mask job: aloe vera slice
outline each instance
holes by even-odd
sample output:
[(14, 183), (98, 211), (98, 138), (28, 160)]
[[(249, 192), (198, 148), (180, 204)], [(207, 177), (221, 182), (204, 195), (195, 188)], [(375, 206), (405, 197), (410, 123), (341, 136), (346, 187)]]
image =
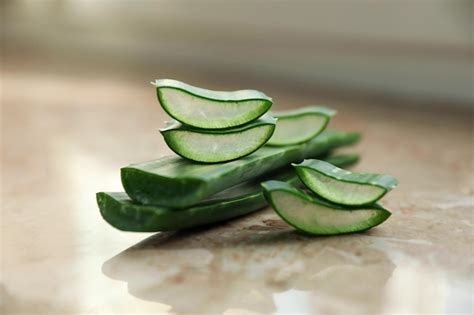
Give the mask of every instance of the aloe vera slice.
[(220, 129), (238, 126), (254, 120), (261, 116), (271, 108), (272, 104), (272, 99), (263, 93), (255, 90), (242, 90), (229, 92), (223, 91), (213, 91), (193, 86), (179, 81), (168, 79), (162, 79), (151, 83), (157, 88), (158, 99), (162, 107), (170, 116), (186, 125), (208, 129)]
[(275, 128), (275, 119), (270, 116), (266, 115), (264, 117), (240, 127), (236, 127), (223, 130), (204, 129), (200, 129), (176, 123), (166, 128), (160, 130), (167, 144), (174, 152), (183, 157), (193, 161), (207, 163), (216, 163), (234, 160), (250, 154), (257, 150), (266, 143), (273, 133)]
[(389, 218), (391, 213), (385, 209), (375, 204), (359, 208), (344, 208), (338, 205), (327, 202), (314, 196), (312, 196), (294, 187), (287, 183), (279, 181), (270, 181), (262, 183), (262, 185), (265, 197), (271, 206), (282, 219), (297, 229), (304, 232), (317, 235), (331, 235), (363, 231), (371, 228), (380, 224)]
[(316, 106), (308, 106), (295, 110), (276, 112), (272, 113), (272, 116), (278, 119), (275, 131), (273, 135), (267, 144), (277, 146), (281, 146), (302, 143), (307, 141), (316, 136), (324, 130), (332, 117), (336, 114), (336, 111), (329, 108)]
[[(142, 205), (131, 200), (125, 192), (97, 192), (97, 200), (101, 214), (105, 221), (116, 228), (124, 231), (145, 232), (153, 232), (178, 230), (221, 221), (240, 216), (257, 210), (267, 205), (260, 184), (264, 180), (277, 179), (294, 185), (301, 184), (294, 170), (286, 168), (285, 170), (279, 170), (263, 178), (241, 184), (227, 189), (208, 198), (199, 204), (190, 208), (179, 210), (158, 206)], [(348, 166), (358, 161), (358, 155), (335, 155), (324, 158), (332, 163), (342, 166)]]
[(360, 137), (360, 133), (327, 130), (315, 138), (303, 144), (284, 147), (270, 147), (264, 146), (252, 154), (244, 158), (221, 164), (200, 164), (174, 156), (169, 156), (153, 161), (131, 165), (121, 169), (121, 176), (123, 187), (131, 199), (143, 204), (152, 204), (175, 208), (184, 208), (196, 204), (211, 195), (237, 184), (253, 179), (294, 162), (299, 162), (305, 158), (321, 156), (338, 147), (355, 143)]
[(299, 177), (309, 189), (318, 195), (332, 202), (345, 205), (354, 206), (359, 206), (373, 203), (380, 199), (390, 190), (399, 183), (394, 177), (387, 175), (364, 173), (358, 173), (344, 170), (327, 162), (319, 160), (306, 160), (299, 164), (293, 164)]

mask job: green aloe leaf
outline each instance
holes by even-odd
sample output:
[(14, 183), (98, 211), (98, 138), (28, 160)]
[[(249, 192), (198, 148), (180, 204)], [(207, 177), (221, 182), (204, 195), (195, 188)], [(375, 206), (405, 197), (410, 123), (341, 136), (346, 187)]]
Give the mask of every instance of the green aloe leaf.
[[(160, 206), (142, 205), (131, 200), (125, 192), (97, 192), (97, 200), (101, 214), (105, 221), (116, 228), (124, 231), (145, 232), (153, 232), (178, 230), (212, 223), (233, 218), (261, 209), (267, 205), (260, 184), (264, 180), (277, 179), (295, 185), (302, 185), (293, 169), (288, 167), (261, 178), (232, 187), (207, 198), (199, 204), (186, 209), (178, 210)], [(348, 166), (358, 161), (358, 155), (333, 155), (324, 159), (340, 166)]]

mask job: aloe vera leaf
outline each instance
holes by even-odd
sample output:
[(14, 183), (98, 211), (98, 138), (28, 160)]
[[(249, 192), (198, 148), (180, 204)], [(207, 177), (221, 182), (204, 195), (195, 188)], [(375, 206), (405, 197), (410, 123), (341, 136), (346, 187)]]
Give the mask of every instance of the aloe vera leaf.
[(254, 120), (258, 118), (268, 111), (272, 105), (272, 99), (263, 93), (255, 90), (242, 90), (229, 92), (225, 91), (217, 91), (209, 90), (193, 86), (176, 80), (166, 79), (161, 79), (151, 83), (156, 87), (158, 99), (162, 107), (170, 116), (184, 124), (198, 128), (211, 129), (220, 129), (238, 126)]
[[(125, 192), (97, 192), (97, 200), (101, 214), (104, 220), (116, 228), (124, 231), (145, 232), (152, 232), (178, 230), (216, 222), (240, 216), (260, 209), (267, 205), (260, 184), (264, 180), (277, 179), (295, 185), (301, 184), (294, 170), (288, 167), (282, 170), (278, 170), (264, 177), (229, 188), (206, 199), (198, 205), (186, 209), (178, 210), (159, 206), (141, 205), (131, 200)], [(348, 166), (358, 161), (358, 155), (336, 155), (327, 157), (324, 159), (340, 166)]]
[(378, 205), (374, 204), (358, 208), (348, 208), (325, 201), (315, 196), (310, 195), (286, 182), (278, 181), (269, 181), (262, 184), (264, 194), (267, 201), (279, 216), (289, 224), (299, 230), (310, 234), (319, 235), (331, 235), (363, 231), (371, 228), (380, 224), (389, 218), (392, 213)]
[(375, 202), (384, 196), (384, 195), (398, 184), (398, 180), (391, 176), (378, 174), (364, 173), (357, 173), (342, 169), (325, 161), (312, 159), (314, 160), (306, 160), (299, 164), (293, 164), (299, 177), (305, 185), (315, 193), (321, 197), (335, 203), (352, 206), (358, 206), (370, 204)]
[[(260, 187), (260, 182), (248, 182), (228, 189), (220, 193), (216, 194), (196, 205), (189, 208), (177, 210), (161, 206), (143, 205), (134, 202), (128, 197), (126, 193), (106, 193), (102, 192), (97, 194), (97, 199), (102, 216), (108, 223), (117, 228), (124, 231), (147, 232), (167, 231), (178, 230), (221, 221), (240, 216), (257, 210), (265, 206), (266, 202)], [(293, 170), (288, 169), (278, 178), (294, 183), (298, 183), (299, 179)]]
[(243, 158), (222, 164), (200, 164), (174, 156), (168, 156), (153, 161), (130, 165), (121, 169), (121, 176), (123, 187), (131, 199), (143, 204), (152, 204), (175, 208), (184, 208), (196, 204), (211, 195), (235, 185), (258, 177), (264, 174), (310, 157), (319, 157), (335, 148), (354, 143), (360, 138), (360, 134), (353, 132), (332, 131), (328, 130), (311, 140), (303, 144), (285, 147), (270, 147), (264, 146), (252, 154)]
[(173, 210), (165, 207), (148, 205), (143, 205), (135, 203), (123, 192), (117, 193), (111, 193), (101, 192), (97, 194), (97, 199), (102, 216), (107, 222), (119, 230), (139, 232), (153, 232), (178, 230), (220, 221), (243, 215), (261, 208), (266, 203), (262, 200), (262, 196), (250, 195), (244, 197), (240, 199), (232, 199), (228, 201), (222, 201), (212, 204), (197, 206), (181, 210)]
[(267, 144), (269, 145), (280, 146), (296, 144), (305, 142), (316, 136), (324, 130), (332, 117), (336, 114), (336, 111), (329, 108), (317, 106), (309, 106), (293, 110), (277, 112), (273, 112), (272, 116), (278, 119), (275, 131), (273, 135)]
[(268, 115), (264, 115), (262, 118), (241, 126), (222, 130), (208, 129), (200, 129), (176, 123), (166, 128), (160, 130), (169, 148), (182, 157), (193, 161), (207, 163), (214, 163), (230, 161), (246, 156), (256, 151), (268, 141), (274, 132), (276, 119)]

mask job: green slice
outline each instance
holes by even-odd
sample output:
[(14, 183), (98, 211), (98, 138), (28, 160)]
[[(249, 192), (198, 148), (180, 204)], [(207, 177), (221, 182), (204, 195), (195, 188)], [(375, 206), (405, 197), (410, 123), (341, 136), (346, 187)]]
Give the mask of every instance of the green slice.
[[(142, 205), (131, 200), (125, 192), (97, 192), (97, 200), (101, 214), (105, 221), (119, 230), (139, 232), (153, 232), (178, 230), (216, 222), (233, 218), (261, 209), (267, 205), (260, 184), (264, 180), (276, 179), (296, 185), (302, 185), (293, 168), (285, 168), (258, 179), (231, 187), (206, 199), (197, 205), (186, 209), (178, 210), (160, 206)], [(351, 165), (359, 160), (357, 155), (337, 155), (328, 157), (324, 159), (340, 166)]]
[(358, 173), (345, 170), (324, 161), (318, 160), (306, 160), (299, 164), (292, 164), (296, 169), (297, 174), (307, 187), (320, 196), (332, 202), (345, 205), (354, 206), (359, 206), (373, 203), (380, 199), (390, 190), (399, 183), (394, 177), (387, 175), (364, 173)]
[(226, 163), (216, 164), (205, 164), (193, 162), (176, 156), (168, 156), (152, 161), (130, 165), (121, 169), (121, 176), (123, 187), (131, 199), (143, 204), (152, 204), (175, 208), (184, 208), (196, 204), (211, 195), (237, 184), (253, 179), (277, 169), (287, 166), (291, 163), (301, 161), (305, 158), (317, 158), (338, 147), (355, 143), (360, 137), (359, 133), (328, 130), (313, 139), (303, 144), (284, 147), (270, 147), (264, 146), (249, 156)]
[(169, 148), (179, 155), (193, 161), (207, 163), (216, 163), (234, 160), (250, 154), (258, 149), (266, 143), (273, 133), (275, 128), (275, 119), (268, 115), (257, 120), (241, 126), (222, 130), (204, 129), (200, 129), (176, 123), (166, 128), (160, 130)]
[(267, 144), (277, 146), (281, 146), (302, 143), (307, 141), (319, 134), (325, 129), (330, 120), (336, 113), (336, 111), (325, 107), (313, 106), (308, 106), (295, 110), (276, 112), (272, 113), (272, 116), (278, 119), (275, 131), (273, 135)]
[(371, 228), (380, 224), (390, 217), (391, 213), (385, 209), (375, 204), (359, 208), (344, 208), (338, 205), (327, 202), (314, 196), (312, 196), (294, 187), (287, 183), (279, 181), (269, 181), (262, 184), (265, 197), (277, 214), (285, 221), (297, 229), (307, 233), (318, 235), (331, 235), (363, 231)]
[(152, 82), (157, 90), (158, 99), (163, 109), (172, 117), (184, 124), (199, 128), (212, 129), (220, 129), (238, 126), (254, 120), (261, 116), (271, 108), (272, 104), (272, 99), (263, 93), (255, 90), (242, 90), (229, 92), (225, 91), (213, 91), (193, 86), (179, 81), (168, 79), (163, 79)]

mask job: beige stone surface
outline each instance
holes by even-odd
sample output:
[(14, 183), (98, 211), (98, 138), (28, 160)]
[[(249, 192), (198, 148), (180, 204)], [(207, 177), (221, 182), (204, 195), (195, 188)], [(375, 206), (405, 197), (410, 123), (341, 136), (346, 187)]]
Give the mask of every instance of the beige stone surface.
[[(258, 313), (367, 314), (473, 313), (473, 268), (474, 208), (472, 112), (454, 113), (429, 107), (401, 106), (397, 103), (381, 104), (371, 101), (342, 104), (336, 100), (318, 99), (340, 110), (332, 125), (345, 130), (360, 130), (364, 135), (363, 142), (346, 151), (359, 152), (363, 157), (356, 170), (387, 173), (399, 177), (400, 185), (383, 199), (382, 204), (394, 213), (383, 225), (364, 233), (332, 237), (307, 237), (294, 232), (269, 209), (220, 225), (183, 232), (150, 234), (126, 233), (114, 229), (102, 220), (95, 202), (95, 192), (121, 190), (119, 168), (129, 163), (152, 159), (170, 153), (157, 130), (167, 118), (159, 107), (152, 87), (96, 78), (72, 78), (50, 75), (33, 76), (25, 73), (11, 71), (2, 73), (2, 180), (0, 310), (2, 314), (29, 313), (65, 314), (76, 313), (98, 314), (103, 313), (254, 314)], [(281, 110), (291, 104), (308, 104), (314, 101), (307, 96), (281, 95), (274, 107)]]

